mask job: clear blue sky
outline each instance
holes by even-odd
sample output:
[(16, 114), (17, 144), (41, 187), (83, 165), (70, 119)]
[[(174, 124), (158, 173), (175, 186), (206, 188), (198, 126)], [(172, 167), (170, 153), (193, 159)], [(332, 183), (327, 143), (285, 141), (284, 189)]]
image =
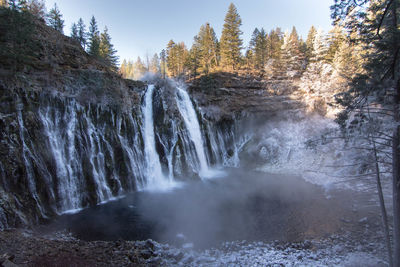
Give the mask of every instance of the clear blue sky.
[(148, 53), (150, 57), (155, 53), (159, 53), (167, 44), (171, 38), (176, 42), (184, 41), (189, 49), (194, 36), (198, 33), (200, 26), (206, 22), (210, 23), (220, 39), (224, 18), (230, 3), (234, 3), (237, 8), (242, 20), (242, 27), (244, 43), (246, 46), (255, 27), (263, 27), (268, 33), (272, 28), (279, 27), (284, 31), (295, 25), (301, 37), (305, 38), (311, 25), (322, 28), (326, 32), (331, 28), (330, 11), (329, 7), (334, 0), (199, 0), (195, 1), (189, 0), (56, 0), (46, 0), (46, 6), (48, 10), (57, 3), (65, 21), (64, 34), (69, 35), (71, 24), (82, 17), (87, 27), (92, 14), (97, 19), (101, 32), (107, 26), (114, 45), (121, 59), (135, 59), (139, 56), (143, 57)]

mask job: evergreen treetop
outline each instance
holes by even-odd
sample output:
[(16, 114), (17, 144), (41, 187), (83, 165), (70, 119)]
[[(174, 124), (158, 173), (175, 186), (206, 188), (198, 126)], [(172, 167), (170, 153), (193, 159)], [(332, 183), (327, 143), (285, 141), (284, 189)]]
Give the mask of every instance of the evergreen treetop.
[(93, 56), (95, 57), (99, 57), (100, 55), (100, 48), (99, 50), (100, 44), (100, 34), (98, 30), (97, 22), (94, 16), (93, 15), (90, 21), (88, 37), (89, 37), (88, 53)]
[(118, 58), (116, 54), (117, 51), (115, 50), (113, 45), (111, 42), (111, 37), (108, 32), (108, 28), (106, 27), (105, 27), (103, 32), (100, 37), (99, 52), (100, 57), (109, 65), (110, 65), (111, 69), (115, 71), (117, 70)]
[(311, 57), (313, 52), (313, 45), (317, 32), (316, 28), (312, 25), (308, 33), (306, 41), (306, 57), (308, 62)]
[(242, 31), (240, 29), (241, 24), (242, 26), (242, 21), (235, 6), (232, 2), (229, 7), (228, 11), (225, 17), (221, 38), (221, 60), (224, 66), (233, 69), (237, 69), (240, 64), (241, 58), (241, 52), (243, 41), (240, 36), (242, 35)]
[(75, 23), (73, 23), (71, 27), (71, 38), (73, 38), (75, 40), (79, 41), (78, 32), (77, 24)]
[(47, 16), (47, 18), (49, 26), (50, 26), (61, 33), (63, 33), (64, 24), (64, 20), (62, 19), (62, 15), (59, 9), (58, 8), (56, 3), (55, 2), (54, 6), (49, 12)]
[(81, 17), (78, 21), (77, 26), (77, 32), (78, 40), (83, 48), (85, 49), (87, 41), (86, 25), (84, 23), (82, 18)]
[(208, 73), (211, 69), (218, 65), (218, 41), (215, 33), (213, 28), (211, 27), (209, 23), (205, 23), (207, 24), (201, 26), (200, 30), (195, 40), (198, 43), (195, 45), (199, 50), (198, 59), (204, 73)]

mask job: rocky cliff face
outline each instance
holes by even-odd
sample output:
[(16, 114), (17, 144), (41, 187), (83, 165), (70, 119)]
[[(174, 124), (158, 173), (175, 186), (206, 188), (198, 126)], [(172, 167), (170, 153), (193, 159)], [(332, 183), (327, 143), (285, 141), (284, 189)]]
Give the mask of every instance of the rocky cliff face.
[[(30, 56), (28, 63), (18, 67), (17, 72), (5, 58), (0, 67), (0, 229), (34, 223), (53, 216), (66, 210), (92, 205), (121, 193), (122, 188), (133, 191), (137, 185), (127, 175), (134, 170), (128, 169), (124, 163), (129, 160), (121, 151), (123, 145), (129, 145), (128, 136), (136, 134), (133, 122), (139, 111), (141, 95), (146, 87), (144, 83), (121, 79), (117, 74), (108, 71), (108, 67), (101, 62), (87, 55), (79, 44), (45, 25), (40, 21), (33, 21), (35, 25), (33, 38), (35, 43), (40, 44)], [(1, 31), (7, 31), (6, 27), (0, 27)], [(127, 144), (120, 141), (126, 139)]]
[[(107, 66), (86, 54), (79, 44), (37, 21), (35, 36), (41, 45), (32, 57), (30, 63), (23, 66), (15, 73), (7, 63), (0, 66), (0, 229), (37, 223), (67, 211), (78, 209), (103, 202), (146, 187), (149, 164), (146, 159), (143, 123), (144, 119), (143, 104), (147, 86), (144, 82), (125, 80), (115, 73), (108, 71)], [(240, 152), (250, 139), (248, 132), (242, 131), (247, 119), (261, 114), (269, 119), (281, 112), (297, 112), (305, 108), (299, 97), (294, 96), (297, 89), (291, 81), (282, 80), (266, 81), (252, 77), (246, 77), (223, 73), (218, 73), (192, 81), (188, 89), (195, 102), (180, 103), (197, 107), (194, 119), (200, 122), (199, 136), (203, 143), (204, 149), (201, 154), (177, 104), (180, 100), (177, 91), (178, 85), (171, 81), (154, 80), (155, 88), (154, 94), (150, 96), (152, 103), (155, 151), (166, 179), (200, 179), (200, 158), (203, 152), (207, 165), (238, 166)]]
[(197, 102), (202, 111), (206, 116), (217, 120), (222, 119), (232, 118), (248, 114), (273, 117), (282, 112), (296, 112), (304, 109), (306, 105), (302, 102), (301, 95), (296, 94), (298, 89), (293, 80), (265, 80), (262, 78), (249, 75), (240, 75), (229, 73), (216, 73), (208, 76), (204, 76), (191, 82), (189, 88), (192, 96)]

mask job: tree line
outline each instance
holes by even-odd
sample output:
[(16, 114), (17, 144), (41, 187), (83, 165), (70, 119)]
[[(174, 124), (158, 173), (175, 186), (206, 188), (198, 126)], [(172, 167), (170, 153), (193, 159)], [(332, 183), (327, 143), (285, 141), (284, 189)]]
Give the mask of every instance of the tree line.
[[(400, 267), (400, 114), (400, 0), (363, 0), (359, 1), (335, 0), (332, 8), (332, 16), (336, 25), (340, 25), (346, 30), (347, 36), (351, 39), (351, 43), (359, 49), (357, 56), (348, 51), (343, 51), (343, 61), (347, 60), (350, 67), (347, 71), (348, 86), (335, 95), (336, 102), (342, 109), (336, 120), (340, 125), (346, 138), (364, 139), (367, 143), (362, 147), (372, 159), (372, 172), (375, 176), (382, 216), (383, 228), (387, 249), (389, 266)], [(389, 217), (386, 210), (381, 181), (384, 177), (386, 172), (392, 178), (392, 200), (393, 222), (389, 223)], [(350, 61), (354, 57), (358, 57), (358, 69), (354, 69), (357, 65)]]
[(140, 57), (135, 61), (123, 61), (120, 71), (124, 78), (136, 79), (148, 71), (157, 72), (170, 77), (181, 77), (190, 78), (219, 71), (243, 71), (256, 74), (267, 75), (275, 77), (300, 77), (306, 70), (310, 63), (321, 61), (332, 63), (341, 56), (337, 53), (346, 51), (339, 51), (340, 45), (346, 41), (343, 30), (338, 26), (325, 35), (312, 26), (305, 41), (299, 36), (295, 27), (290, 31), (283, 32), (279, 27), (268, 32), (263, 28), (254, 29), (251, 39), (245, 48), (243, 44), (241, 27), (242, 21), (235, 5), (231, 3), (225, 17), (222, 33), (219, 41), (212, 26), (208, 22), (201, 26), (197, 35), (193, 39), (190, 50), (184, 42), (169, 41), (166, 47), (160, 54), (155, 56), (157, 60), (151, 60), (157, 67), (151, 67), (147, 58), (144, 62)]
[[(63, 34), (64, 34), (64, 22), (63, 17), (56, 3), (47, 13), (45, 5), (43, 0), (0, 0), (0, 7), (7, 12), (4, 15), (7, 25), (12, 28), (8, 36), (4, 38), (4, 42), (10, 41), (17, 43), (26, 43), (25, 45), (28, 49), (34, 42), (32, 38), (34, 30), (32, 18), (44, 20), (49, 26)], [(92, 15), (88, 31), (86, 31), (86, 25), (81, 17), (77, 23), (73, 23), (71, 27), (71, 38), (78, 42), (87, 53), (110, 66), (111, 71), (118, 71), (118, 59), (117, 52), (111, 41), (111, 37), (106, 26), (101, 34), (96, 20)], [(19, 47), (13, 45), (15, 53), (21, 53), (22, 45)], [(35, 51), (29, 51), (33, 53)]]

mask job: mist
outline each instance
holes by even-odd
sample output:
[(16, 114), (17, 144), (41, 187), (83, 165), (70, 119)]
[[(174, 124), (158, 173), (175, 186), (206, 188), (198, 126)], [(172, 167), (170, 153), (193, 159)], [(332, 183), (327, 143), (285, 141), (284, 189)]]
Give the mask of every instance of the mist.
[[(337, 143), (328, 144), (328, 149), (316, 151), (306, 145), (307, 141), (332, 129), (329, 121), (317, 117), (304, 119), (300, 113), (298, 120), (283, 118), (267, 120), (260, 118), (238, 122), (235, 140), (240, 159), (240, 168), (223, 167), (222, 171), (226, 173), (223, 177), (199, 180), (186, 179), (180, 187), (161, 192), (153, 191), (143, 191), (131, 193), (122, 199), (86, 209), (77, 214), (62, 216), (54, 225), (70, 229), (78, 238), (89, 240), (141, 240), (150, 239), (178, 246), (188, 246), (196, 248), (207, 248), (219, 245), (224, 242), (241, 240), (254, 241), (275, 241), (295, 242), (313, 238), (318, 238), (339, 231), (344, 225), (340, 218), (353, 216), (347, 200), (354, 200), (356, 194), (341, 190), (327, 196), (325, 188), (304, 180), (304, 170), (311, 166), (302, 164), (305, 157), (312, 165), (323, 155), (325, 161), (330, 162), (328, 158), (335, 158)], [(263, 171), (255, 171), (257, 166)]]
[(179, 246), (188, 246), (196, 248), (206, 248), (218, 246), (223, 242), (240, 240), (255, 241), (271, 241), (276, 240), (292, 242), (304, 240), (306, 238), (320, 237), (327, 233), (333, 233), (341, 227), (340, 216), (351, 211), (346, 206), (346, 199), (350, 199), (352, 195), (343, 193), (339, 199), (327, 199), (320, 188), (304, 181), (300, 177), (279, 175), (251, 171), (244, 169), (228, 169), (226, 177), (212, 180), (190, 182), (181, 187), (165, 192), (136, 192), (123, 199), (85, 210), (78, 214), (61, 217), (55, 224), (70, 229), (75, 236), (87, 240), (140, 240), (151, 239)]

